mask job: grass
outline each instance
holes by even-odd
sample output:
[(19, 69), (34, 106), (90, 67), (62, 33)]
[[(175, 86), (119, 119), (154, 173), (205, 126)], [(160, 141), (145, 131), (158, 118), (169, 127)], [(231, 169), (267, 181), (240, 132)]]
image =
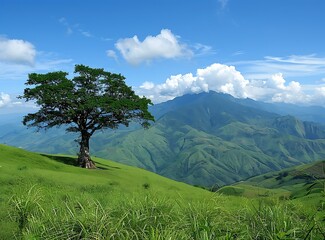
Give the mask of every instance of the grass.
[(249, 198), (241, 196), (228, 196), (224, 194), (214, 193), (165, 178), (141, 169), (131, 167), (105, 160), (94, 158), (99, 168), (95, 170), (85, 170), (74, 166), (73, 157), (37, 154), (6, 146), (0, 144), (0, 239), (149, 239), (153, 240), (178, 239), (323, 239), (325, 232), (323, 221), (324, 208), (317, 211), (313, 208), (295, 200), (281, 200), (276, 196), (268, 196)]
[(319, 161), (310, 164), (306, 164), (284, 170), (261, 175), (249, 179), (223, 188), (219, 191), (225, 194), (249, 197), (266, 196), (276, 196), (278, 197), (295, 199), (306, 202), (312, 200), (310, 203), (321, 202), (325, 196), (325, 161)]

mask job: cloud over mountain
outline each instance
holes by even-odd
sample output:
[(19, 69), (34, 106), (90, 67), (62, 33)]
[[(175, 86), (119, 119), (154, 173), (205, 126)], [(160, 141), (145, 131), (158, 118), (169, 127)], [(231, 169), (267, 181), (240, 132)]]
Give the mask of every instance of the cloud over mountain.
[(175, 97), (180, 96), (184, 94), (191, 93), (207, 92), (211, 90), (230, 94), (236, 97), (244, 98), (248, 96), (246, 92), (246, 87), (250, 82), (244, 78), (240, 72), (236, 70), (234, 66), (229, 66), (219, 63), (215, 63), (203, 69), (197, 69), (196, 76), (191, 73), (174, 75), (168, 78), (164, 83), (156, 85), (150, 82), (146, 82), (140, 86), (139, 93), (149, 97), (156, 102), (160, 102), (172, 99)]
[(230, 66), (218, 63), (215, 63), (205, 68), (197, 69), (196, 74), (190, 73), (174, 75), (170, 76), (163, 84), (155, 84), (151, 82), (144, 82), (137, 90), (138, 94), (145, 95), (157, 103), (169, 100), (188, 93), (196, 93), (212, 91), (220, 92), (229, 94), (237, 98), (250, 98), (257, 100), (272, 102), (276, 102), (313, 104), (325, 102), (325, 87), (322, 85), (307, 86), (303, 85), (297, 81), (293, 81), (287, 82), (282, 73), (271, 74), (262, 79), (254, 79), (250, 80), (245, 78), (234, 66)]

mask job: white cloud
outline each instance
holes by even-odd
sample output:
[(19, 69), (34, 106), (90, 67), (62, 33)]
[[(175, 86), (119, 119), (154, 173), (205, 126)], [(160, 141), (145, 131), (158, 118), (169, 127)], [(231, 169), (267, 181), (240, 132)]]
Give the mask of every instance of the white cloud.
[(269, 87), (277, 89), (283, 89), (287, 88), (285, 86), (285, 82), (286, 82), (284, 78), (283, 79), (283, 75), (282, 73), (279, 73), (272, 75), (270, 81), (268, 81), (269, 85)]
[(287, 82), (283, 73), (268, 74), (264, 79), (255, 79), (249, 80), (244, 77), (234, 66), (230, 66), (218, 63), (215, 63), (205, 68), (197, 69), (196, 74), (189, 73), (170, 76), (163, 84), (155, 84), (151, 82), (145, 82), (136, 90), (138, 94), (146, 96), (151, 99), (156, 103), (163, 102), (188, 93), (196, 93), (212, 91), (227, 93), (237, 98), (250, 98), (257, 100), (271, 102), (280, 102), (301, 104), (318, 105), (325, 104), (325, 85), (304, 85), (296, 81)]
[(148, 36), (141, 42), (136, 35), (132, 38), (127, 38), (118, 40), (115, 46), (120, 52), (127, 62), (134, 65), (137, 65), (143, 62), (148, 62), (154, 59), (163, 58), (169, 59), (186, 56), (191, 56), (193, 53), (186, 45), (179, 42), (179, 37), (175, 36), (169, 29), (162, 29), (160, 33), (156, 36)]
[(11, 101), (10, 95), (2, 92), (0, 94), (0, 108), (4, 107), (10, 103)]
[(311, 96), (310, 96), (306, 94), (302, 91), (302, 87), (300, 83), (295, 81), (293, 81), (289, 83), (290, 84), (283, 89), (286, 91), (279, 92), (275, 94), (274, 95), (272, 98), (272, 102), (277, 102), (294, 103), (292, 104), (299, 103), (304, 103), (302, 104), (310, 103), (311, 101)]
[(143, 83), (140, 87), (140, 88), (145, 90), (149, 90), (153, 89), (155, 85), (154, 84), (154, 83), (146, 81), (146, 82)]
[(205, 87), (206, 91), (211, 90), (230, 94), (236, 97), (247, 97), (247, 93), (246, 93), (245, 89), (249, 81), (244, 78), (240, 72), (236, 70), (234, 66), (228, 66), (223, 64), (215, 63), (203, 69), (198, 69), (197, 74), (199, 81), (198, 83), (204, 82), (204, 84), (209, 87)]
[(39, 108), (34, 102), (25, 102), (24, 100), (18, 99), (17, 100), (17, 96), (13, 95), (10, 95), (6, 93), (1, 92), (0, 95), (0, 114), (21, 113), (34, 112), (35, 110)]
[(190, 93), (207, 92), (211, 90), (230, 94), (236, 97), (240, 97), (244, 98), (248, 96), (246, 92), (246, 86), (250, 83), (233, 66), (229, 66), (217, 63), (216, 63), (202, 69), (198, 69), (195, 76), (191, 73), (175, 75), (168, 78), (165, 83), (156, 85), (150, 82), (145, 82), (138, 90), (138, 94), (144, 95), (150, 97), (155, 102), (161, 102), (172, 99), (175, 97)]
[(36, 52), (35, 47), (29, 42), (23, 40), (13, 39), (1, 38), (0, 36), (0, 61), (6, 63), (25, 64), (29, 65), (33, 65), (35, 60)]

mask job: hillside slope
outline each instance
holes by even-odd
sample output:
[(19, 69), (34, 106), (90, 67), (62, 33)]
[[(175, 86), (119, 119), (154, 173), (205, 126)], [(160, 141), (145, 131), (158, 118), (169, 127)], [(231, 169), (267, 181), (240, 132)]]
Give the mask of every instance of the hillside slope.
[[(17, 226), (13, 218), (8, 219), (9, 209), (14, 209), (19, 206), (19, 212), (30, 211), (29, 209), (36, 204), (41, 203), (51, 210), (55, 206), (65, 207), (67, 203), (79, 204), (80, 202), (87, 204), (92, 200), (101, 202), (101, 204), (116, 205), (121, 201), (129, 198), (138, 197), (141, 199), (152, 196), (159, 196), (160, 200), (169, 199), (175, 200), (180, 199), (188, 202), (197, 201), (203, 201), (212, 197), (211, 192), (182, 183), (171, 180), (145, 170), (98, 158), (93, 158), (99, 168), (93, 170), (83, 169), (73, 165), (76, 161), (76, 157), (60, 155), (50, 155), (35, 153), (20, 149), (0, 144), (0, 239), (14, 239), (10, 232), (16, 231)], [(14, 197), (23, 197), (19, 201), (17, 206), (12, 204)]]
[(32, 184), (49, 185), (48, 188), (60, 188), (64, 187), (67, 192), (70, 190), (73, 192), (87, 188), (91, 188), (94, 185), (102, 189), (102, 191), (108, 193), (116, 190), (125, 194), (132, 194), (139, 191), (150, 189), (158, 192), (162, 192), (166, 197), (171, 196), (180, 196), (192, 199), (203, 196), (209, 196), (209, 192), (183, 183), (174, 181), (145, 170), (107, 160), (96, 158), (94, 160), (98, 167), (96, 170), (89, 170), (74, 166), (75, 162), (75, 157), (60, 155), (49, 155), (30, 152), (20, 149), (0, 144), (0, 183), (1, 187), (0, 192), (1, 197), (4, 193), (11, 192), (12, 187), (17, 185), (26, 186)]
[(226, 186), (220, 189), (218, 192), (224, 194), (229, 195), (250, 197), (269, 196), (275, 196), (293, 199), (298, 198), (306, 202), (312, 202), (316, 205), (324, 202), (325, 192), (325, 161), (318, 161), (313, 163), (300, 165), (295, 167), (287, 168), (283, 170), (260, 175), (234, 184), (230, 186)]
[[(292, 203), (287, 201), (275, 202), (273, 198), (247, 200), (246, 198), (221, 195), (170, 180), (144, 170), (105, 160), (95, 158), (98, 169), (83, 169), (74, 166), (76, 157), (33, 153), (0, 144), (0, 239), (138, 239), (227, 239), (234, 237), (244, 239), (254, 239), (262, 235), (268, 234), (272, 240), (279, 236), (293, 237), (306, 238), (306, 232), (313, 236), (309, 239), (320, 239), (324, 232), (322, 216), (315, 217), (315, 211), (313, 206), (307, 205), (297, 199)], [(256, 208), (262, 200), (266, 211), (262, 215)], [(260, 215), (266, 217), (271, 223), (259, 225)], [(307, 211), (302, 212), (297, 208), (292, 208), (293, 204), (303, 204)], [(308, 219), (313, 219), (312, 224)]]

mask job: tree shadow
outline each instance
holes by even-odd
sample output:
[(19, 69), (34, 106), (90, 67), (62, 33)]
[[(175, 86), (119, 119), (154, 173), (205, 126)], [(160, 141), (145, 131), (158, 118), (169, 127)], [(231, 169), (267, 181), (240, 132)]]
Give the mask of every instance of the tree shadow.
[(64, 156), (58, 156), (45, 154), (41, 154), (41, 155), (58, 162), (60, 162), (65, 164), (74, 166), (78, 166), (76, 159), (76, 158)]
[[(101, 163), (99, 163), (93, 160), (96, 164), (96, 166), (97, 168), (106, 170), (113, 169), (122, 169), (119, 167), (111, 166), (107, 164)], [(99, 166), (100, 165), (102, 166)]]
[[(73, 157), (63, 156), (58, 156), (45, 154), (41, 154), (41, 155), (46, 157), (52, 160), (69, 165), (77, 167), (79, 167), (77, 163), (77, 159)], [(119, 167), (111, 166), (107, 164), (97, 162), (93, 160), (95, 162), (97, 170), (98, 169), (104, 170), (117, 169), (122, 169)]]

